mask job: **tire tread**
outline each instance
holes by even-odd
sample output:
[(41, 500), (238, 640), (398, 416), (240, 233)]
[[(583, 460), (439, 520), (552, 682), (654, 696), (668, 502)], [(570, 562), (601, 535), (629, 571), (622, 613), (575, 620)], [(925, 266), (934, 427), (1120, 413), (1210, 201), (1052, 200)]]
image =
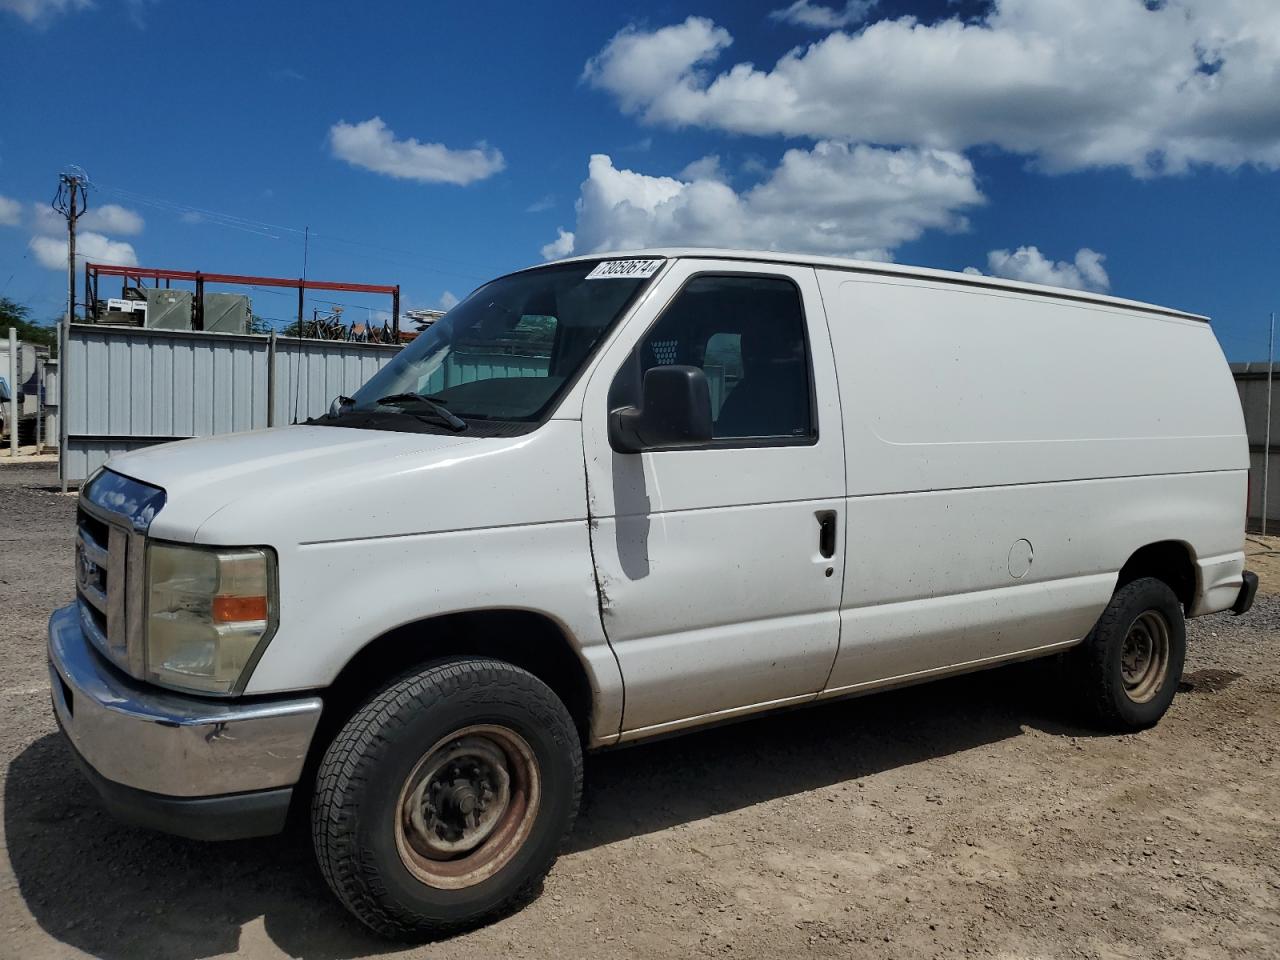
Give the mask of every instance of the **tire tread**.
[[(1081, 706), (1088, 719), (1103, 729), (1125, 732), (1132, 732), (1153, 725), (1159, 718), (1148, 723), (1136, 723), (1124, 714), (1114, 692), (1110, 661), (1112, 642), (1119, 632), (1126, 631), (1134, 616), (1138, 597), (1154, 588), (1167, 594), (1166, 600), (1178, 608), (1179, 623), (1169, 625), (1172, 632), (1182, 637), (1171, 636), (1171, 644), (1185, 643), (1185, 629), (1181, 621), (1181, 608), (1173, 591), (1163, 580), (1147, 577), (1134, 580), (1118, 588), (1094, 627), (1074, 652), (1076, 681), (1078, 686)], [(1170, 672), (1178, 674), (1165, 681), (1175, 686), (1181, 674), (1182, 651), (1171, 651)]]
[[(340, 901), (367, 926), (382, 935), (398, 939), (438, 936), (480, 925), (529, 898), (552, 865), (571, 832), (581, 799), (582, 781), (581, 747), (576, 728), (562, 703), (547, 686), (531, 674), (502, 660), (452, 657), (394, 679), (373, 696), (348, 720), (328, 747), (318, 769), (312, 809), (312, 837), (321, 874)], [(533, 713), (572, 754), (571, 812), (550, 856), (535, 864), (516, 892), (483, 913), (460, 921), (448, 921), (424, 916), (389, 902), (370, 851), (356, 849), (360, 811), (357, 799), (372, 767), (394, 747), (385, 733), (402, 725), (413, 710), (480, 688), (489, 698), (500, 697)]]

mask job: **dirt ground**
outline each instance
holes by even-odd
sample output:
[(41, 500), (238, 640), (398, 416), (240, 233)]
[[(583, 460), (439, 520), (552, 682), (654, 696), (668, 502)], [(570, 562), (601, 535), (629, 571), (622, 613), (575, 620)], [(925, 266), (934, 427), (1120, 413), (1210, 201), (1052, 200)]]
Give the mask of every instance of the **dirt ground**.
[(1248, 559), (1248, 567), (1258, 573), (1260, 579), (1259, 594), (1272, 595), (1280, 594), (1280, 537), (1272, 536), (1262, 537), (1256, 534), (1249, 534), (1246, 540), (1246, 552)]
[[(1158, 728), (1135, 736), (1099, 736), (1074, 725), (1046, 665), (1024, 666), (777, 716), (589, 758), (583, 812), (571, 842), (534, 903), (490, 927), (442, 943), (406, 949), (375, 940), (346, 916), (313, 867), (306, 834), (212, 846), (118, 826), (102, 810), (57, 736), (48, 701), (44, 628), (49, 610), (71, 599), (73, 499), (53, 493), (54, 475), (47, 466), (0, 470), (0, 776), (3, 780), (3, 856), (0, 860), (0, 957), (206, 958), (291, 956), (335, 960), (377, 955), (428, 957), (733, 957), (1280, 958), (1280, 564), (1273, 555), (1258, 556), (1268, 593), (1245, 618), (1216, 617), (1193, 623), (1184, 690)], [(1280, 548), (1271, 541), (1249, 544), (1258, 553)]]

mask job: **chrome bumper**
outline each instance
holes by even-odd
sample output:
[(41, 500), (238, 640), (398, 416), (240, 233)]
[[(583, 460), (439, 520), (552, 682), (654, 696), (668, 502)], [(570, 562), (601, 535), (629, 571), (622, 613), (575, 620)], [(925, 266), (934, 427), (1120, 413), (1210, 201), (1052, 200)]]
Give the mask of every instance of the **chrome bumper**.
[(53, 705), (61, 726), (83, 761), (106, 781), (169, 798), (202, 798), (290, 787), (298, 781), (323, 705), (319, 697), (249, 702), (225, 701), (185, 696), (136, 682), (108, 666), (90, 645), (83, 632), (75, 604), (55, 611), (49, 622), (48, 643)]

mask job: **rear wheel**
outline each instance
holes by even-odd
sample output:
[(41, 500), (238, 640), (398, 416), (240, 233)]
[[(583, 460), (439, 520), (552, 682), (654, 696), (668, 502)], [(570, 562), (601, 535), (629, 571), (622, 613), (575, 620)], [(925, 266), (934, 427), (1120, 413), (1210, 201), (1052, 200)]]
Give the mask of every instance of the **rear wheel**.
[(1156, 578), (1141, 578), (1118, 589), (1092, 631), (1078, 648), (1071, 652), (1083, 697), (1082, 703), (1090, 720), (1109, 730), (1130, 731), (1146, 729), (1158, 722), (1170, 706), (1182, 673), (1185, 654), (1185, 622), (1180, 601), (1169, 586)]
[(576, 815), (581, 787), (581, 752), (576, 729), (562, 702), (536, 677), (503, 661), (461, 658), (439, 663), (392, 683), (363, 706), (340, 731), (320, 764), (312, 813), (313, 838), (321, 870), (332, 889), (353, 914), (378, 933), (397, 938), (435, 937), (482, 923), (527, 899), (552, 865)]

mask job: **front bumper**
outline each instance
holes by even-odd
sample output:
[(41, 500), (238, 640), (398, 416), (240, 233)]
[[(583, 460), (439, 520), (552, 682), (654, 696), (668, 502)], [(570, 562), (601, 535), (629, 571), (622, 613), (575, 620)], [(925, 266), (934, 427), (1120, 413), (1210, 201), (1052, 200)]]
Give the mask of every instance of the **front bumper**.
[(132, 680), (107, 664), (91, 647), (82, 630), (74, 604), (56, 611), (50, 619), (48, 643), (53, 705), (57, 720), (108, 807), (121, 818), (168, 832), (205, 839), (224, 839), (271, 834), (283, 827), (294, 785), (299, 779), (323, 707), (319, 697), (248, 701), (221, 701), (169, 692)]

